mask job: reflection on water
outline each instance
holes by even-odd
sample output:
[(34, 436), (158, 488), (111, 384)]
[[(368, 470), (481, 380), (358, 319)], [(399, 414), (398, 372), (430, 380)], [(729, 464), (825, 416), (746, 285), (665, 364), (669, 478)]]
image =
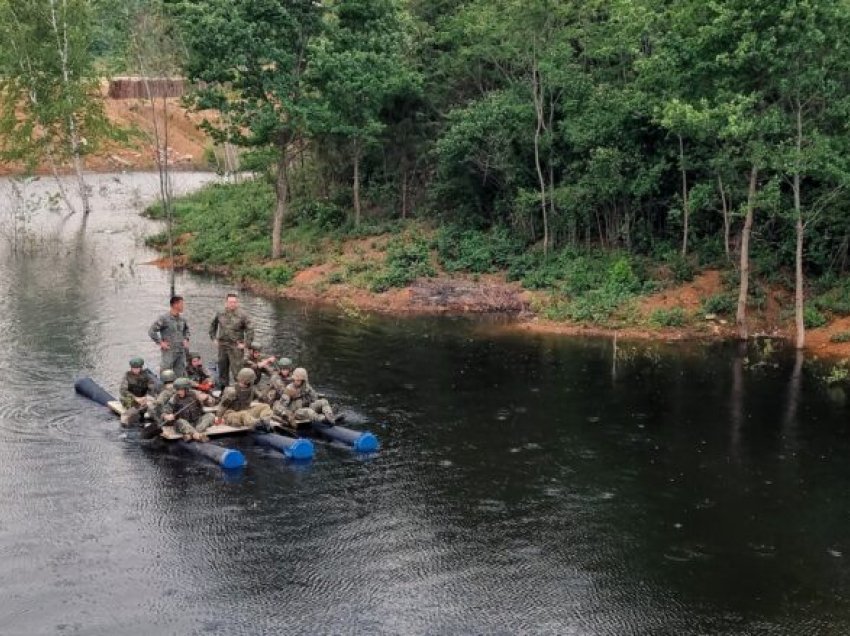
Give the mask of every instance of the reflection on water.
[[(477, 319), (362, 316), (246, 296), (242, 303), (255, 319), (260, 343), (308, 367), (317, 385), (357, 423), (368, 424), (382, 439), (382, 453), (369, 460), (321, 446), (312, 465), (296, 466), (244, 439), (230, 440), (248, 455), (249, 467), (235, 476), (158, 443), (145, 445), (121, 432), (110, 415), (72, 394), (73, 377), (90, 374), (114, 390), (129, 357), (140, 353), (156, 366), (157, 354), (145, 331), (167, 302), (166, 273), (144, 263), (154, 257), (140, 242), (152, 226), (135, 212), (157, 192), (155, 175), (106, 175), (95, 184), (96, 209), (83, 232), (77, 219), (45, 212), (34, 227), (50, 238), (24, 257), (3, 253), (0, 267), (3, 390), (0, 394), (0, 621), (3, 634), (270, 633), (843, 634), (850, 625), (843, 589), (847, 580), (848, 444), (845, 404), (829, 400), (799, 357), (758, 347), (618, 343), (499, 333)], [(179, 274), (195, 347), (212, 359), (206, 328), (230, 287), (219, 280)], [(193, 188), (211, 177), (191, 174), (177, 177), (175, 187)]]

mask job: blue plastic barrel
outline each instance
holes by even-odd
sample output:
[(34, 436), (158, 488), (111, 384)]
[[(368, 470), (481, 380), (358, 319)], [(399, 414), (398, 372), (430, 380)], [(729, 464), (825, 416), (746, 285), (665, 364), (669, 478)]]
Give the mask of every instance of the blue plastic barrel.
[(77, 380), (74, 385), (75, 391), (79, 394), (92, 400), (104, 406), (111, 401), (115, 401), (115, 398), (98, 384), (91, 377), (85, 377)]
[(370, 432), (355, 431), (341, 426), (332, 426), (323, 422), (313, 422), (312, 425), (314, 431), (327, 438), (351, 446), (356, 452), (369, 453), (377, 451), (379, 447), (379, 443), (377, 437)]
[(309, 439), (299, 438), (292, 438), (272, 433), (254, 433), (254, 439), (257, 444), (275, 449), (283, 453), (288, 459), (299, 460), (308, 460), (313, 458), (314, 454), (314, 445)]
[(247, 462), (244, 456), (239, 450), (226, 448), (209, 442), (192, 442), (180, 441), (176, 443), (184, 450), (191, 453), (211, 460), (219, 464), (222, 468), (229, 469), (234, 469), (246, 466)]

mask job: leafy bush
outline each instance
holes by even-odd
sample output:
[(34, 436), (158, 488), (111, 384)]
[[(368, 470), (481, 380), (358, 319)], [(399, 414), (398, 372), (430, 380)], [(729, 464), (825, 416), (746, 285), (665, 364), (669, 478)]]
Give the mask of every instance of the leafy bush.
[(312, 200), (297, 206), (294, 216), (297, 222), (312, 224), (325, 230), (334, 230), (343, 227), (346, 222), (346, 215), (344, 210), (335, 204), (327, 201)]
[(833, 334), (830, 338), (830, 342), (837, 343), (845, 343), (850, 342), (850, 332), (844, 331), (845, 332), (840, 332)]
[(814, 299), (814, 304), (818, 309), (841, 315), (850, 315), (850, 282), (846, 279), (831, 287)]
[(271, 267), (257, 266), (252, 266), (237, 270), (241, 276), (251, 278), (273, 285), (282, 286), (288, 284), (294, 276), (294, 271), (286, 265), (276, 265)]
[(827, 324), (828, 320), (817, 308), (807, 304), (804, 308), (804, 323), (806, 328), (817, 328)]
[(522, 249), (522, 244), (504, 227), (496, 227), (487, 232), (469, 229), (465, 230), (455, 226), (445, 226), (437, 233), (436, 240), (437, 253), (443, 267), (448, 271), (466, 271), (476, 273), (494, 272), (507, 267)]
[(730, 315), (736, 312), (737, 308), (737, 297), (730, 293), (720, 293), (707, 297), (702, 300), (702, 312), (709, 314)]
[(696, 269), (693, 263), (689, 258), (682, 256), (680, 252), (669, 252), (664, 256), (670, 268), (671, 273), (675, 282), (680, 284), (692, 281), (696, 273)]
[(372, 276), (369, 282), (369, 290), (376, 292), (382, 292), (394, 287), (403, 287), (410, 284), (417, 278), (435, 276), (435, 271), (431, 264), (428, 243), (419, 235), (404, 235), (393, 239), (388, 243), (384, 266)]
[(683, 308), (679, 307), (674, 307), (669, 309), (660, 308), (653, 311), (649, 319), (650, 324), (661, 327), (679, 327), (684, 325), (688, 319)]

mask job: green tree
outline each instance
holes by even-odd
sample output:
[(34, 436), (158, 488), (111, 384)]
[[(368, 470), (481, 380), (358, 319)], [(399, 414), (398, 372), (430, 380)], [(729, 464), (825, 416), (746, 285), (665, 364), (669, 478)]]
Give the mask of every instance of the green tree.
[(355, 226), (361, 221), (361, 167), (364, 154), (369, 147), (378, 144), (387, 125), (381, 116), (382, 111), (396, 96), (417, 91), (419, 76), (409, 67), (407, 55), (411, 48), (410, 26), (400, 3), (396, 0), (336, 0), (328, 2), (327, 29), (323, 37), (314, 41), (310, 53), (308, 77), (318, 96), (319, 109), (311, 125), (318, 134), (343, 140), (350, 156), (353, 173), (352, 190)]
[(191, 2), (170, 2), (178, 19), (188, 51), (185, 69), (189, 79), (201, 83), (194, 102), (199, 108), (216, 108), (223, 116), (218, 122), (207, 121), (206, 126), (218, 140), (250, 147), (274, 147), (277, 154), (275, 177), (276, 204), (273, 216), (272, 239), (272, 258), (281, 257), (281, 229), (289, 211), (290, 196), (289, 169), (296, 148), (304, 144), (314, 102), (307, 93), (304, 76), (310, 42), (323, 28), (321, 5), (311, 0), (200, 0)]
[[(0, 0), (0, 159), (25, 162), (30, 168), (42, 162), (54, 169), (70, 163), (75, 171), (84, 214), (90, 213), (89, 195), (83, 172), (83, 156), (93, 151), (109, 129), (104, 113), (98, 79), (94, 76), (90, 42), (92, 29), (89, 4), (83, 0)], [(62, 191), (64, 200), (73, 212), (74, 207)]]

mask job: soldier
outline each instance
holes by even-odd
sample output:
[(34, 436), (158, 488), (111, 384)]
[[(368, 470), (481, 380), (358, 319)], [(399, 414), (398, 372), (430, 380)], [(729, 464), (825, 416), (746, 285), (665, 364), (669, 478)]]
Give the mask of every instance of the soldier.
[(176, 379), (176, 375), (172, 369), (166, 369), (161, 373), (160, 378), (162, 385), (155, 399), (151, 402), (148, 410), (150, 416), (155, 422), (159, 423), (165, 403), (174, 395), (175, 390), (173, 385)]
[(276, 361), (276, 356), (270, 356), (264, 357), (258, 345), (251, 344), (246, 347), (247, 355), (242, 364), (242, 368), (251, 368), (255, 373), (258, 379), (254, 382), (258, 385), (263, 384), (264, 387), (268, 385), (271, 379), (273, 366)]
[(286, 388), (283, 395), (274, 405), (273, 410), (274, 414), (289, 422), (312, 421), (325, 421), (331, 424), (335, 423), (337, 419), (328, 401), (320, 397), (309, 383), (306, 368), (296, 368), (292, 374), (292, 381)]
[(197, 390), (208, 392), (213, 388), (212, 376), (204, 366), (200, 354), (193, 352), (188, 353), (189, 363), (186, 376), (192, 383), (192, 387)]
[(218, 346), (218, 386), (222, 389), (229, 384), (231, 374), (235, 376), (241, 367), (246, 344), (252, 342), (254, 334), (250, 319), (245, 312), (239, 309), (237, 295), (232, 293), (227, 295), (225, 309), (217, 313), (211, 323), (209, 333), (210, 337)]
[(214, 413), (204, 413), (203, 406), (209, 397), (202, 393), (198, 393), (192, 390), (191, 381), (187, 378), (183, 377), (177, 379), (174, 384), (174, 393), (165, 405), (163, 412), (163, 420), (172, 424), (177, 432), (183, 435), (185, 441), (207, 441), (207, 437), (204, 433), (214, 422), (215, 418)]
[(253, 427), (261, 422), (268, 427), (272, 412), (271, 408), (266, 403), (252, 404), (255, 400), (260, 401), (262, 397), (254, 385), (257, 376), (251, 368), (243, 368), (237, 373), (236, 384), (225, 388), (218, 406), (215, 423), (236, 427)]
[(182, 316), (184, 301), (182, 296), (176, 295), (170, 298), (170, 311), (160, 316), (151, 326), (149, 330), (149, 335), (152, 340), (157, 343), (161, 350), (161, 372), (167, 369), (172, 369), (178, 377), (185, 375), (186, 367), (186, 354), (189, 344), (189, 328), (187, 322)]
[(134, 357), (129, 362), (130, 370), (126, 372), (122, 380), (119, 391), (120, 401), (125, 410), (121, 417), (122, 424), (128, 425), (137, 424), (146, 410), (156, 391), (156, 380), (152, 373), (144, 367), (144, 360), (140, 357)]
[(293, 364), (291, 359), (285, 357), (278, 360), (274, 365), (274, 372), (271, 377), (268, 389), (263, 392), (266, 397), (265, 401), (269, 404), (273, 404), (283, 396), (285, 388), (291, 383), (292, 379), (291, 375)]

